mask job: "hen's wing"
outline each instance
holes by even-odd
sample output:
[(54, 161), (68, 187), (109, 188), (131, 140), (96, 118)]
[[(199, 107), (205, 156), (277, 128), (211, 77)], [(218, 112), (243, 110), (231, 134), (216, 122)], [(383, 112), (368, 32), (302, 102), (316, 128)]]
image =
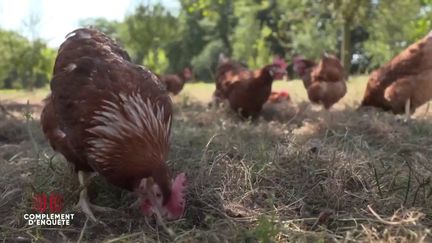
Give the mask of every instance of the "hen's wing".
[(42, 111), (40, 120), (45, 137), (47, 138), (51, 146), (55, 151), (59, 152), (69, 161), (75, 165), (75, 169), (78, 170), (92, 171), (92, 169), (87, 163), (85, 158), (73, 148), (69, 142), (69, 139), (64, 132), (64, 128), (59, 125), (58, 117), (54, 110), (54, 107), (52, 101), (52, 96), (50, 95), (44, 100), (45, 104), (44, 108)]

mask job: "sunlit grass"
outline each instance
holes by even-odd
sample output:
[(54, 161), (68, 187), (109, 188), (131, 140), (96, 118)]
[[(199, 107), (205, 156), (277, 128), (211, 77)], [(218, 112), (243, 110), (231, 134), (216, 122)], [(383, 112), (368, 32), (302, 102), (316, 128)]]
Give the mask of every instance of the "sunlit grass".
[[(0, 101), (6, 102), (11, 101), (23, 103), (30, 99), (30, 103), (39, 103), (49, 92), (49, 87), (41, 89), (36, 89), (32, 91), (12, 89), (4, 90), (0, 90)], [(196, 101), (206, 103), (210, 102), (215, 87), (214, 83), (204, 82), (194, 82), (192, 83), (187, 83), (181, 93), (182, 96), (187, 96)], [(290, 94), (291, 98), (294, 102), (307, 101), (307, 94), (305, 89), (301, 80), (295, 79), (297, 80), (281, 81), (275, 81), (272, 86), (272, 89), (278, 91), (286, 91)], [(346, 103), (350, 105), (358, 103), (362, 96), (366, 86), (367, 80), (367, 76), (354, 76), (350, 78), (348, 85), (348, 92), (342, 101), (342, 103)]]
[(0, 102), (9, 102), (26, 103), (28, 99), (31, 104), (35, 104), (39, 103), (46, 97), (49, 92), (49, 88), (47, 86), (46, 88), (30, 90), (16, 89), (0, 89)]
[[(181, 94), (189, 97), (197, 101), (205, 103), (210, 102), (215, 87), (214, 83), (195, 82), (197, 83), (187, 83), (184, 89)], [(299, 80), (291, 80), (289, 81), (277, 81), (273, 82), (272, 89), (278, 91), (288, 91), (292, 97), (294, 101), (302, 101), (306, 99), (307, 95), (302, 82)]]
[[(432, 127), (428, 119), (415, 119), (407, 125), (401, 122), (392, 114), (372, 110), (359, 112), (355, 110), (363, 95), (367, 77), (352, 77), (348, 83), (348, 93), (331, 113), (310, 107), (302, 81), (276, 81), (272, 89), (288, 91), (293, 101), (270, 111), (281, 115), (279, 120), (269, 120), (264, 116), (256, 121), (242, 121), (226, 108), (209, 108), (205, 105), (211, 98), (215, 85), (208, 83), (188, 83), (182, 93), (174, 99), (175, 110), (171, 138), (171, 146), (168, 161), (174, 172), (185, 171), (188, 177), (187, 209), (183, 219), (166, 223), (174, 232), (176, 238), (172, 238), (151, 220), (146, 219), (135, 209), (127, 209), (134, 199), (125, 192), (108, 184), (101, 177), (91, 181), (92, 203), (115, 208), (114, 213), (95, 212), (104, 225), (90, 222), (73, 207), (78, 200), (79, 188), (76, 176), (61, 155), (55, 156), (40, 128), (36, 115), (22, 116), (26, 111), (26, 100), (37, 103), (47, 95), (47, 88), (33, 92), (14, 90), (0, 91), (1, 100), (14, 105), (4, 105), (9, 109), (15, 109), (17, 118), (0, 117), (0, 175), (0, 238), (7, 241), (76, 242), (79, 238), (86, 242), (321, 242), (430, 242), (432, 221), (432, 192), (430, 160), (432, 155), (431, 144)], [(61, 228), (29, 227), (22, 219), (22, 214), (32, 212), (31, 203), (33, 194), (39, 192), (56, 192), (65, 195), (65, 213), (77, 213), (73, 225)]]
[[(210, 102), (212, 94), (215, 88), (214, 83), (195, 82), (197, 83), (187, 83), (184, 89), (181, 94), (189, 97), (197, 101), (205, 103)], [(293, 102), (299, 102), (308, 100), (306, 91), (301, 80), (295, 79), (296, 80), (282, 81), (275, 81), (272, 86), (272, 89), (278, 91), (287, 91), (290, 95)], [(358, 104), (362, 97), (367, 83), (367, 76), (354, 76), (349, 79), (348, 84), (348, 92), (342, 101), (342, 103), (350, 105)]]

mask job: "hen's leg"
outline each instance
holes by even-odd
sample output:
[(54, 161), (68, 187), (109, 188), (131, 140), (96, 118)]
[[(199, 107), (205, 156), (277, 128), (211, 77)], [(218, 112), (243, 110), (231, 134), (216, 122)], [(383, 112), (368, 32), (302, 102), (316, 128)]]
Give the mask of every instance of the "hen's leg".
[(427, 105), (425, 110), (424, 117), (426, 117), (426, 116), (429, 111), (430, 106), (430, 102), (427, 102)]
[(79, 201), (76, 207), (80, 207), (83, 213), (85, 213), (92, 221), (97, 222), (97, 220), (94, 215), (90, 207), (90, 203), (89, 201), (87, 188), (88, 174), (82, 171), (78, 171), (78, 178), (80, 185), (82, 188), (80, 192), (80, 196)]
[(95, 176), (97, 174), (93, 174), (87, 173), (83, 171), (78, 171), (78, 178), (80, 185), (81, 189), (79, 203), (78, 201), (77, 207), (80, 207), (82, 211), (83, 212), (92, 220), (97, 223), (97, 220), (92, 211), (92, 209), (104, 212), (113, 211), (113, 209), (99, 206), (90, 203), (88, 196), (88, 192), (87, 187), (91, 178)]
[(336, 119), (335, 116), (334, 112), (333, 112), (329, 109), (328, 111), (327, 109), (328, 117), (330, 118), (328, 118), (330, 122), (330, 124), (334, 124)]
[(404, 122), (408, 122), (410, 119), (411, 114), (410, 111), (411, 100), (412, 99), (408, 98), (405, 104), (405, 117)]

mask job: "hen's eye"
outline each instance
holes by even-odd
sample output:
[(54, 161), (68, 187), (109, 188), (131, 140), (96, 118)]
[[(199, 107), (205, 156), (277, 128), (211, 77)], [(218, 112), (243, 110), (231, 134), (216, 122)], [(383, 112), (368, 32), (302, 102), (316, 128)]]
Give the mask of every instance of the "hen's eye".
[(156, 193), (156, 197), (160, 198), (161, 196), (161, 194), (160, 193)]

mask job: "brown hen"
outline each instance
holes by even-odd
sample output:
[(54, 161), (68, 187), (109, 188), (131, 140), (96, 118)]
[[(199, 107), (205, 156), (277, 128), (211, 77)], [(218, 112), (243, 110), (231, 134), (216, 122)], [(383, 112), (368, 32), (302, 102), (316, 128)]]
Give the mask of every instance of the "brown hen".
[(258, 116), (261, 110), (263, 105), (268, 99), (271, 93), (271, 89), (273, 80), (282, 78), (286, 73), (285, 67), (282, 67), (278, 64), (270, 64), (260, 69), (253, 71), (246, 70), (237, 65), (234, 71), (225, 72), (224, 77), (220, 83), (219, 89), (217, 85), (217, 90), (222, 98), (227, 100), (230, 106), (234, 111), (239, 112), (242, 116), (246, 118), (250, 117), (254, 118)]
[(170, 74), (158, 75), (158, 76), (163, 84), (165, 84), (167, 90), (174, 95), (176, 95), (180, 93), (180, 92), (183, 88), (185, 83), (192, 78), (192, 71), (188, 68), (184, 68), (183, 71), (177, 74)]
[(215, 80), (216, 88), (213, 94), (212, 100), (213, 104), (217, 106), (220, 103), (226, 98), (224, 94), (223, 90), (227, 88), (236, 75), (242, 72), (249, 72), (247, 66), (239, 62), (226, 58), (220, 57), (218, 66), (216, 70), (216, 75)]
[(325, 54), (321, 59), (317, 65), (312, 66), (314, 62), (307, 60), (294, 59), (294, 68), (299, 74), (302, 77), (304, 85), (307, 90), (309, 99), (312, 103), (321, 104), (323, 105), (325, 109), (329, 109), (342, 98), (343, 98), (347, 91), (345, 79), (344, 69), (338, 58), (332, 55)]
[(361, 106), (372, 106), (393, 111), (396, 115), (405, 112), (407, 118), (420, 106), (429, 101), (432, 97), (432, 32), (406, 49), (381, 68), (373, 72), (370, 76)]
[(131, 63), (126, 52), (104, 34), (94, 29), (79, 29), (70, 33), (64, 43), (60, 46), (56, 60), (51, 83), (51, 95), (47, 98), (41, 117), (42, 128), (53, 149), (61, 153), (76, 168), (82, 188), (79, 205), (92, 220), (96, 220), (90, 208), (98, 209), (88, 201), (85, 179), (92, 172), (96, 172), (106, 178), (112, 184), (134, 192), (141, 202), (141, 207), (145, 214), (155, 213), (170, 218), (179, 218), (183, 212), (184, 204), (182, 196), (183, 187), (179, 187), (185, 180), (184, 175), (178, 176), (173, 184), (169, 169), (165, 162), (168, 153), (172, 111), (172, 103), (164, 87), (153, 73), (143, 67)]

